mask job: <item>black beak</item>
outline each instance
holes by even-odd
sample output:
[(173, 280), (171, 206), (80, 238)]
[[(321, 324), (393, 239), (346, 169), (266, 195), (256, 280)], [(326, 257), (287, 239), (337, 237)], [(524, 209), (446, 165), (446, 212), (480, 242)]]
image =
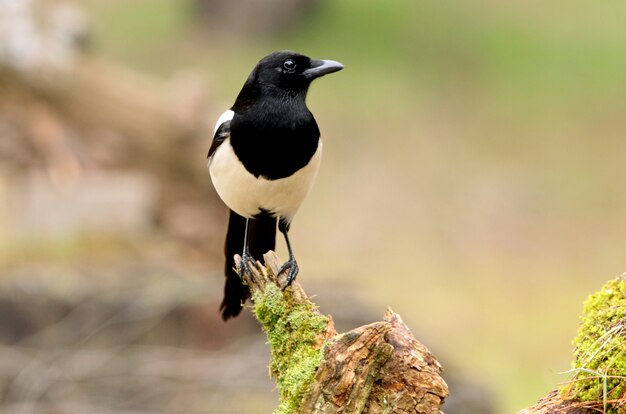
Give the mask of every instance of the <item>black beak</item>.
[(336, 61), (330, 60), (311, 60), (311, 67), (303, 72), (303, 75), (308, 79), (314, 79), (330, 73), (336, 72), (344, 68), (342, 64)]

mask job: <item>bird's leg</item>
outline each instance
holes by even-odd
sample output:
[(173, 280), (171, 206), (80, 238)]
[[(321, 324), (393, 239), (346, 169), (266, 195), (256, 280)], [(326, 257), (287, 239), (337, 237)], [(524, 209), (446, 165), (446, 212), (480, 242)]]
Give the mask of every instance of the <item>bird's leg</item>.
[(277, 276), (288, 270), (286, 282), (282, 289), (285, 290), (292, 283), (299, 271), (298, 265), (295, 259), (289, 239), (288, 235), (289, 227), (289, 222), (285, 221), (284, 219), (280, 219), (279, 224), (279, 229), (281, 233), (283, 233), (288, 250), (289, 256), (288, 261), (283, 264), (279, 270)]
[(244, 274), (250, 274), (250, 264), (256, 267), (254, 260), (250, 254), (248, 244), (248, 236), (249, 220), (251, 219), (246, 218), (246, 222), (244, 234), (244, 243), (242, 255), (240, 264), (237, 270), (240, 278), (243, 280)]

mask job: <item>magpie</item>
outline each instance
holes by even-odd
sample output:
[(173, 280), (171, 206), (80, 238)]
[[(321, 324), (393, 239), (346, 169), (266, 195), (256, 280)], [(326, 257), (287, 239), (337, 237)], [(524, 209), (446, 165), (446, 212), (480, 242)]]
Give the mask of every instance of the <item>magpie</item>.
[[(317, 60), (293, 51), (284, 50), (272, 53), (260, 60), (250, 74), (231, 108), (220, 116), (215, 126), (213, 139), (208, 154), (208, 168), (215, 189), (230, 211), (224, 251), (226, 257), (224, 298), (219, 309), (224, 320), (237, 316), (250, 295), (249, 289), (242, 283), (242, 277), (255, 263), (254, 259), (275, 248), (276, 228), (283, 234), (290, 258), (279, 268), (279, 274), (287, 274), (285, 288), (291, 284), (299, 270), (288, 235), (292, 219), (312, 186), (321, 161), (322, 146), (318, 124), (305, 103), (308, 89), (313, 79), (344, 69), (342, 64), (332, 60)], [(240, 253), (242, 259), (237, 269), (234, 260), (235, 253)]]

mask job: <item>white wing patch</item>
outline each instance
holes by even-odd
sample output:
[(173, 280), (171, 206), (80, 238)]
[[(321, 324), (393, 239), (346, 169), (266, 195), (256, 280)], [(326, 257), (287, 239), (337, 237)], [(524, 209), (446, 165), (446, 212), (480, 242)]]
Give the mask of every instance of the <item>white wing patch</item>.
[(218, 119), (214, 128), (214, 131), (213, 136), (214, 136), (220, 126), (225, 122), (232, 120), (232, 119), (234, 115), (234, 111), (230, 110), (225, 111)]
[(231, 121), (234, 116), (234, 112), (231, 110), (227, 110), (219, 117), (214, 128), (213, 139), (209, 150), (208, 157), (207, 166), (210, 166), (213, 158), (214, 152), (223, 142), (224, 137), (216, 137), (217, 132), (222, 125), (227, 122)]

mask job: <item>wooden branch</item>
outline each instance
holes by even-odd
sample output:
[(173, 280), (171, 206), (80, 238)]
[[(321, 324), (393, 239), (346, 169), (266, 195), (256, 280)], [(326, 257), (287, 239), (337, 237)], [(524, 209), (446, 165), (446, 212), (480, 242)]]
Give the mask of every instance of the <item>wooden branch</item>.
[(398, 314), (387, 308), (382, 321), (363, 326), (343, 334), (337, 334), (331, 317), (321, 314), (296, 280), (285, 292), (279, 288), (285, 281), (275, 278), (282, 261), (272, 252), (268, 252), (264, 257), (266, 266), (260, 265), (244, 278), (252, 292), (254, 313), (266, 332), (272, 353), (270, 373), (276, 379), (281, 399), (275, 414), (316, 414), (329, 413), (362, 414), (394, 413), (441, 414), (440, 408), (448, 394), (447, 386), (441, 376), (442, 367), (424, 345), (417, 341)]

